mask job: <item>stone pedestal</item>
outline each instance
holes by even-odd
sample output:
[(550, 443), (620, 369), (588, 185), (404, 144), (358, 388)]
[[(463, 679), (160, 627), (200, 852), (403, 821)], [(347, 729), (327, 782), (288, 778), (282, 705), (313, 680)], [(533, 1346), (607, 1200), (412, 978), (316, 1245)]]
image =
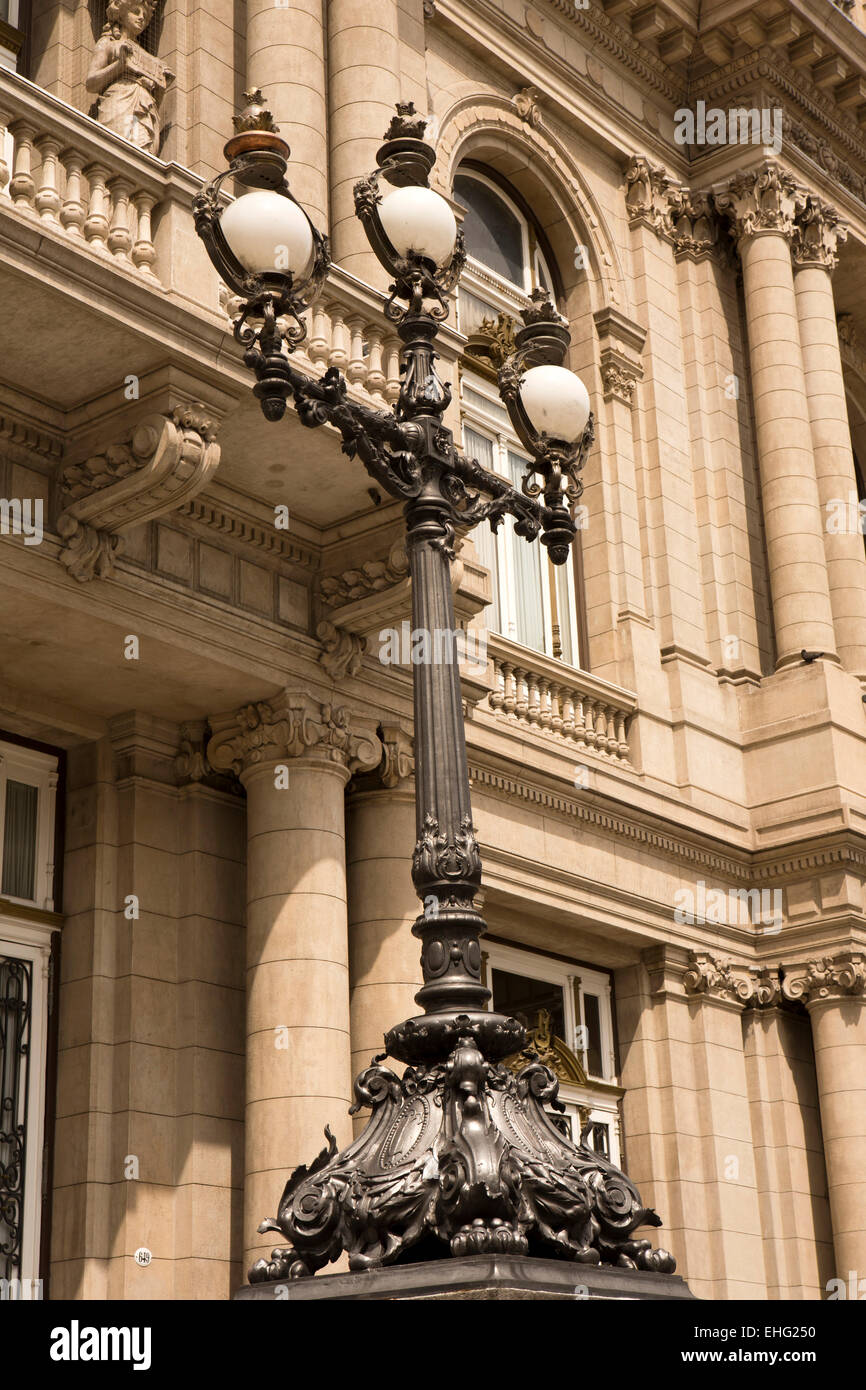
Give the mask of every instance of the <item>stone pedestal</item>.
[(589, 1301), (618, 1299), (693, 1300), (694, 1296), (680, 1276), (581, 1264), (571, 1261), (514, 1256), (478, 1255), (394, 1266), (361, 1273), (327, 1275), (241, 1288), (234, 1299), (245, 1301), (305, 1301), (436, 1300), (461, 1299), (480, 1301), (531, 1300)]

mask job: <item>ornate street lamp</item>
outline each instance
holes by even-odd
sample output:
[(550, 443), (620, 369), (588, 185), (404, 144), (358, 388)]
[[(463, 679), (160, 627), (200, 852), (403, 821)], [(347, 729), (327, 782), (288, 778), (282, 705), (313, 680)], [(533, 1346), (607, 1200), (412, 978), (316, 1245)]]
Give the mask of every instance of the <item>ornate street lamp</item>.
[[(531, 1254), (665, 1272), (675, 1269), (672, 1256), (632, 1237), (637, 1226), (661, 1224), (623, 1173), (588, 1147), (568, 1141), (556, 1123), (558, 1081), (537, 1059), (515, 1074), (504, 1062), (527, 1045), (522, 1023), (486, 1008), (490, 995), (481, 978), (483, 919), (473, 903), (481, 885), (481, 862), (472, 821), (459, 672), (453, 659), (414, 665), (417, 841), (411, 866), (414, 888), (427, 907), (411, 928), (422, 944), (423, 984), (415, 999), (424, 1012), (397, 1025), (385, 1037), (386, 1050), (355, 1081), (356, 1106), (373, 1108), (365, 1132), (341, 1154), (328, 1130), (329, 1147), (290, 1176), (276, 1215), (258, 1229), (279, 1232), (288, 1243), (249, 1271), (253, 1284), (311, 1275), (347, 1251), (352, 1271), (440, 1256), (482, 1253)], [(565, 563), (575, 530), (570, 508), (581, 492), (580, 470), (594, 436), (586, 387), (562, 365), (569, 343), (568, 329), (545, 294), (536, 292), (498, 379), (502, 398), (531, 459), (519, 492), (459, 452), (441, 419), (451, 397), (435, 371), (435, 339), (466, 257), (451, 209), (427, 184), (436, 153), (423, 139), (425, 123), (411, 104), (398, 106), (372, 174), (355, 187), (356, 210), (376, 255), (393, 280), (385, 310), (402, 340), (402, 383), (395, 411), (376, 411), (349, 401), (345, 379), (335, 368), (314, 380), (295, 368), (289, 352), (304, 338), (303, 313), (322, 285), (328, 264), (327, 246), (291, 197), (284, 179), (289, 152), (256, 90), (225, 150), (231, 166), (194, 200), (196, 226), (219, 273), (244, 301), (235, 326), (266, 418), (278, 421), (290, 401), (304, 426), (335, 425), (347, 456), (358, 456), (375, 481), (405, 504), (414, 630), (454, 632), (455, 623), (450, 575), (454, 534), (487, 519), (494, 529), (508, 513), (527, 542), (540, 536), (555, 563)], [(218, 190), (229, 174), (252, 190), (225, 207)], [(408, 1065), (401, 1078), (382, 1064), (388, 1055)]]

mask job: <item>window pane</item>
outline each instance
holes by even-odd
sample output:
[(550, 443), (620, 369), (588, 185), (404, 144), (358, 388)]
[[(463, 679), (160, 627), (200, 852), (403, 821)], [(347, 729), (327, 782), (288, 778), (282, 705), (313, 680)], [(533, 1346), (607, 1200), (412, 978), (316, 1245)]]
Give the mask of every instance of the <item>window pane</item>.
[(565, 1022), (563, 994), (562, 987), (493, 968), (492, 975), (493, 1006), (498, 1012), (520, 1016), (529, 1029), (537, 1028), (540, 1009), (546, 1009), (551, 1017), (551, 1032), (560, 1038), (564, 1038)]
[(20, 1278), (22, 1228), (27, 1128), (28, 1076), (30, 1045), (32, 967), (30, 962), (0, 955), (0, 1279)]
[(592, 994), (584, 993), (583, 997), (584, 1009), (584, 1021), (587, 1032), (587, 1070), (590, 1075), (603, 1076), (600, 1015), (599, 998)]
[(35, 893), (35, 872), (38, 788), (9, 779), (7, 783), (5, 803), (5, 822), (3, 852), (1, 893), (6, 896), (33, 900)]
[[(501, 632), (501, 621), (498, 550), (496, 538), (486, 520), (475, 528), (472, 534), (479, 560), (490, 572), (491, 578), (492, 601), (485, 615), (487, 627), (492, 631)], [(464, 449), (486, 468), (494, 472), (494, 456), (493, 443), (485, 436), (464, 426)]]
[[(537, 543), (529, 543), (514, 534), (514, 521), (509, 518), (507, 522), (512, 550), (514, 582), (514, 631), (507, 634), (523, 645), (541, 652), (546, 652), (542, 590), (542, 547)], [(508, 462), (513, 484), (519, 492), (526, 462), (522, 457), (509, 451)]]
[(588, 1136), (590, 1146), (596, 1153), (609, 1160), (610, 1156), (609, 1126), (605, 1123), (594, 1122)]
[(454, 198), (467, 209), (463, 226), (467, 252), (486, 267), (524, 290), (526, 284), (523, 235), (521, 222), (502, 199), (490, 188), (476, 179), (459, 174), (454, 180)]

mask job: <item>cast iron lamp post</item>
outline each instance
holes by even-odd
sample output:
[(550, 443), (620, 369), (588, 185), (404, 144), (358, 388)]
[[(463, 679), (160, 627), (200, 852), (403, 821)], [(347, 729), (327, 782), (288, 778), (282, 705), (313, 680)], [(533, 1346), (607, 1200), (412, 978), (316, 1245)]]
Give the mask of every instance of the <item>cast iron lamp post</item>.
[[(671, 1272), (674, 1259), (631, 1235), (642, 1224), (660, 1225), (625, 1175), (591, 1149), (566, 1139), (549, 1110), (562, 1110), (554, 1074), (530, 1052), (519, 1073), (504, 1063), (526, 1049), (526, 1029), (515, 1019), (486, 1009), (490, 995), (481, 978), (483, 919), (473, 904), (481, 882), (481, 862), (472, 821), (459, 672), (453, 658), (413, 666), (417, 837), (412, 866), (414, 888), (427, 907), (411, 928), (422, 944), (421, 1015), (398, 1024), (385, 1037), (386, 1050), (355, 1081), (356, 1106), (373, 1108), (365, 1132), (341, 1154), (327, 1129), (328, 1148), (289, 1177), (277, 1214), (258, 1229), (279, 1232), (288, 1243), (249, 1271), (253, 1283), (311, 1275), (347, 1250), (352, 1270), (445, 1256), (480, 1253), (529, 1254)], [(575, 531), (570, 506), (580, 495), (579, 471), (594, 437), (588, 397), (582, 382), (562, 366), (569, 343), (568, 330), (544, 292), (536, 292), (516, 338), (516, 352), (499, 371), (499, 388), (515, 429), (531, 456), (521, 493), (460, 453), (442, 419), (451, 397), (435, 371), (435, 339), (466, 257), (451, 208), (427, 183), (436, 153), (423, 139), (425, 119), (399, 105), (372, 173), (355, 186), (356, 210), (376, 255), (393, 279), (385, 310), (403, 342), (400, 394), (394, 411), (375, 411), (348, 400), (345, 378), (334, 368), (314, 380), (294, 367), (290, 354), (306, 334), (302, 314), (325, 283), (329, 248), (288, 190), (285, 174), (289, 152), (256, 90), (225, 149), (230, 166), (194, 200), (195, 223), (218, 272), (243, 301), (235, 326), (265, 417), (277, 422), (290, 402), (305, 426), (335, 425), (347, 456), (358, 456), (378, 485), (405, 502), (414, 630), (454, 634), (455, 622), (450, 576), (453, 535), (487, 519), (493, 528), (509, 513), (524, 540), (540, 537), (555, 564), (565, 563)], [(251, 190), (226, 207), (218, 192), (228, 176)], [(387, 1055), (408, 1064), (402, 1078), (381, 1064)]]

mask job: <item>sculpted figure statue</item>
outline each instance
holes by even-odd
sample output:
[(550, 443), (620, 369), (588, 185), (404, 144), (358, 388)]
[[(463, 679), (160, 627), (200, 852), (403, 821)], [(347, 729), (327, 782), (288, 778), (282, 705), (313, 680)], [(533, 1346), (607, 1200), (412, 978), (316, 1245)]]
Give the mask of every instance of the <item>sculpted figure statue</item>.
[(86, 82), (87, 92), (99, 94), (98, 117), (100, 122), (135, 145), (155, 155), (159, 153), (160, 125), (158, 102), (161, 94), (174, 76), (155, 56), (143, 49), (137, 41), (152, 19), (159, 0), (108, 0), (106, 23), (97, 44)]

